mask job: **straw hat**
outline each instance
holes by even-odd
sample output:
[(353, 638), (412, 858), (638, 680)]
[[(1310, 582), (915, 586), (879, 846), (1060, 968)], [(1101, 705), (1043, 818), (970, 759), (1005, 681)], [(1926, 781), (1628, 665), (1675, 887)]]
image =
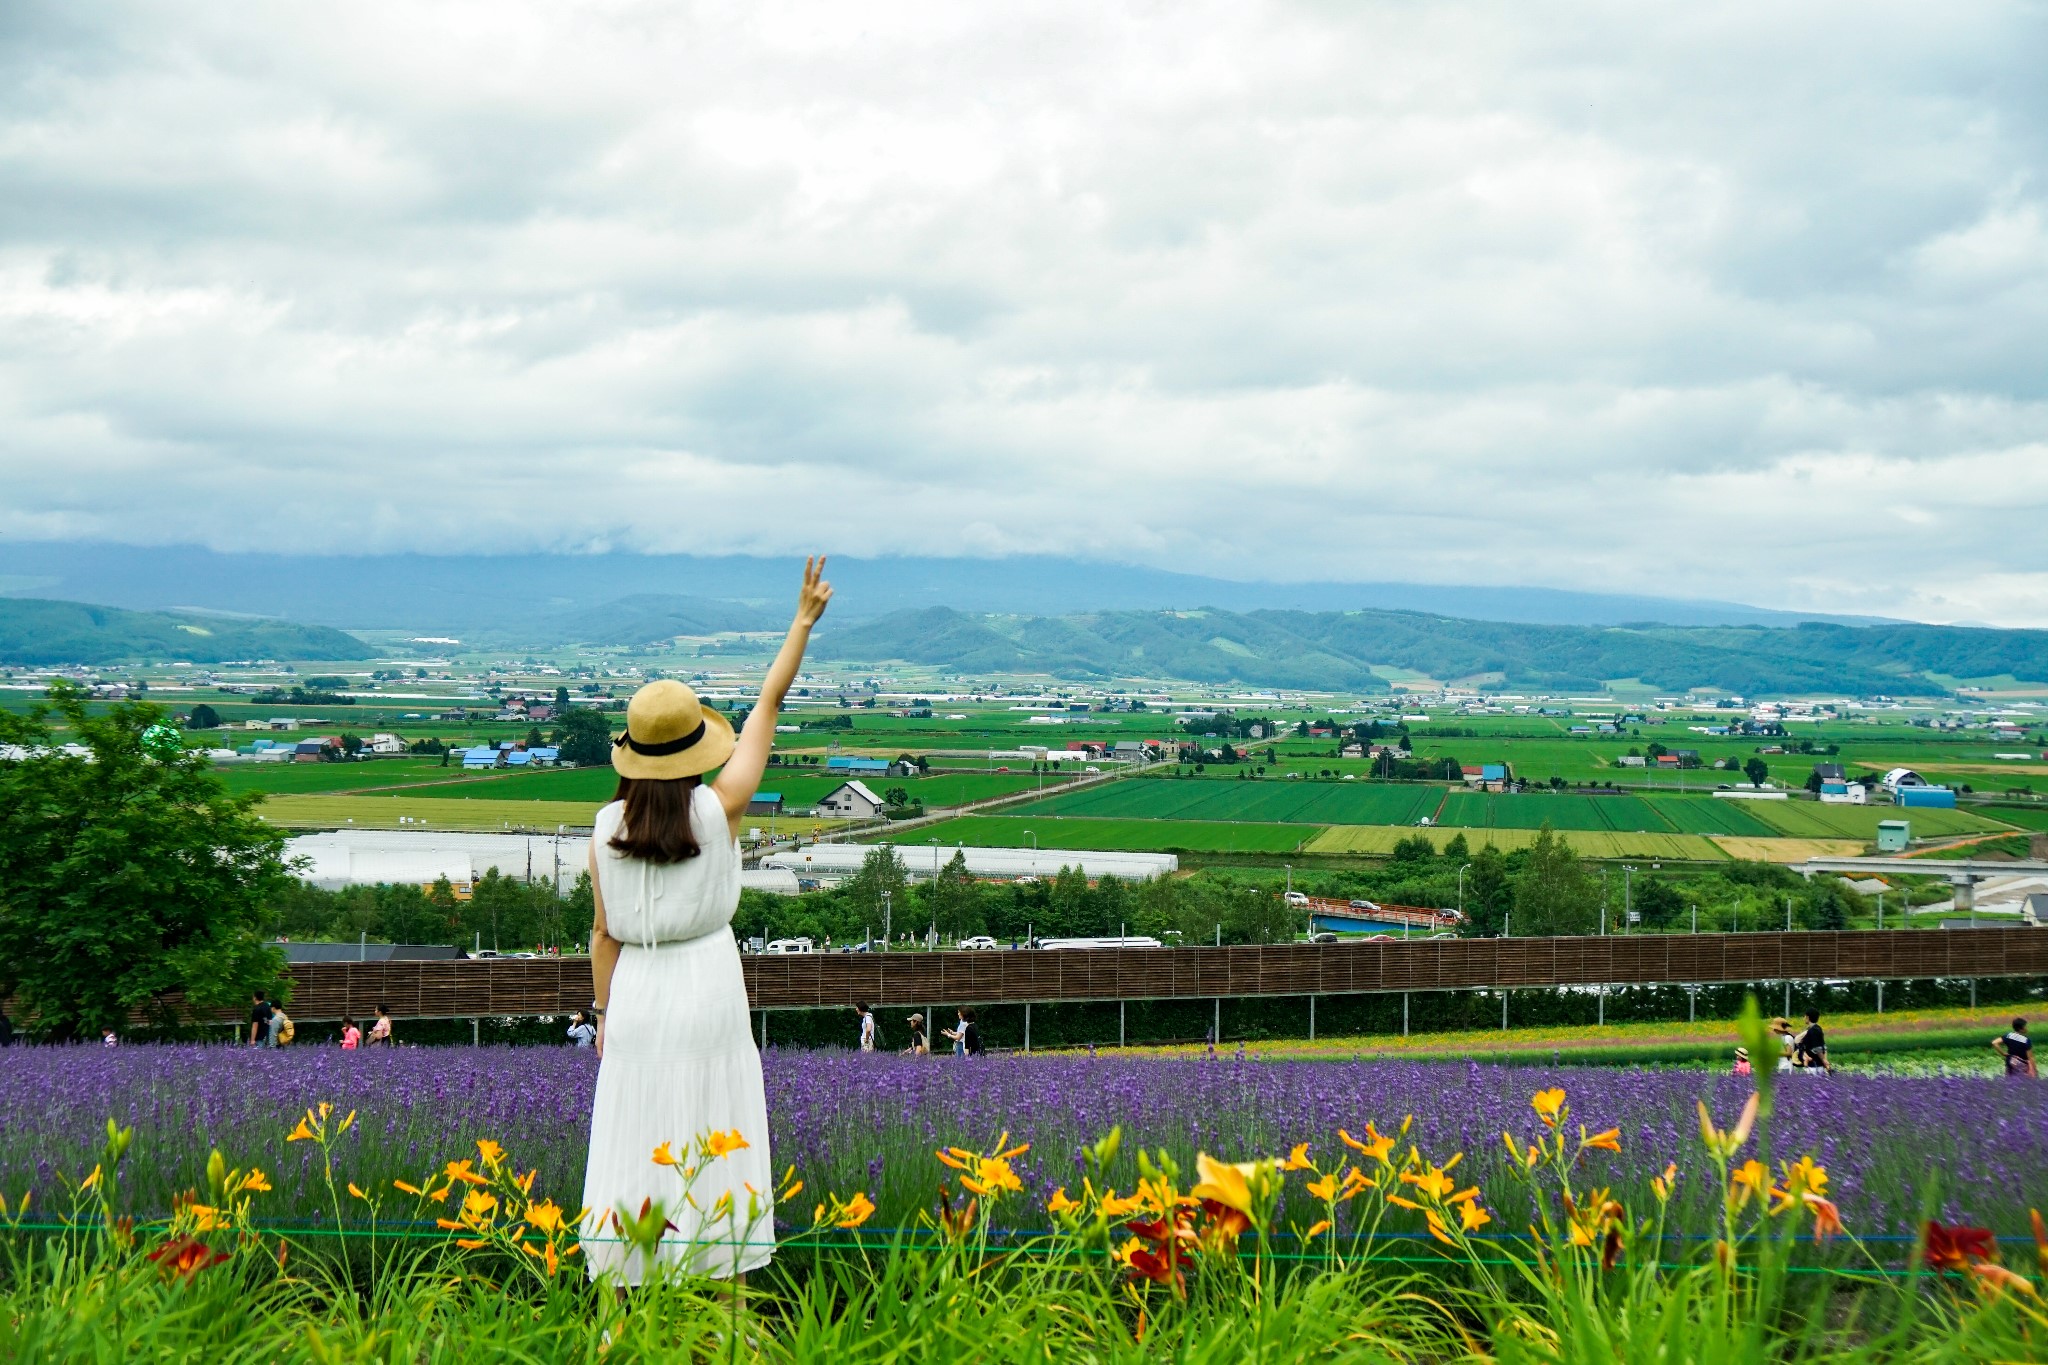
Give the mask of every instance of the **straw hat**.
[(1747, 1061), (1750, 1057), (1746, 1047), (1737, 1046), (1734, 1055), (1737, 1060)]
[(924, 1021), (924, 1017), (922, 1013), (914, 1013), (907, 1018), (907, 1022), (920, 1024)]
[(697, 776), (723, 764), (734, 750), (735, 737), (729, 722), (718, 712), (705, 709), (691, 687), (675, 680), (660, 680), (639, 688), (628, 703), (626, 731), (614, 739), (613, 766), (621, 776), (638, 780), (668, 780)]

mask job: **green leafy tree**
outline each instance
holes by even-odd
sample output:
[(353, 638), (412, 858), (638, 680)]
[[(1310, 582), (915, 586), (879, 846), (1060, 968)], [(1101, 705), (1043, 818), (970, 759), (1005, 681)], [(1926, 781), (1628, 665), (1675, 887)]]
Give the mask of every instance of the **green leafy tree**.
[(968, 871), (964, 853), (957, 852), (922, 889), (929, 923), (935, 925), (943, 940), (954, 940), (981, 931), (982, 920), (979, 887)]
[(1743, 771), (1753, 785), (1760, 787), (1764, 784), (1769, 772), (1769, 767), (1761, 757), (1752, 757), (1743, 766)]
[(1632, 908), (1640, 915), (1642, 924), (1647, 927), (1660, 929), (1670, 926), (1685, 912), (1685, 904), (1678, 890), (1668, 882), (1657, 878), (1645, 878), (1634, 886), (1632, 896)]
[(1546, 820), (1529, 850), (1515, 885), (1513, 928), (1518, 935), (1571, 935), (1591, 932), (1598, 923), (1601, 888), (1587, 872), (1578, 855), (1558, 836)]
[[(171, 744), (146, 745), (144, 733), (164, 719), (158, 707), (125, 703), (95, 716), (82, 690), (61, 684), (26, 714), (0, 713), (0, 743), (21, 756), (0, 760), (0, 994), (13, 994), (19, 1021), (63, 1039), (122, 1024), (134, 1012), (160, 1027), (181, 1028), (214, 1008), (241, 1005), (254, 988), (276, 988), (285, 982), (282, 957), (261, 939), (267, 903), (293, 881), (282, 857), (285, 835), (254, 814), (261, 797), (232, 794), (204, 758)], [(90, 749), (90, 762), (56, 752), (68, 740)]]
[(218, 728), (221, 724), (221, 719), (216, 710), (206, 703), (200, 703), (192, 709), (186, 723), (186, 728), (197, 731)]
[(1456, 859), (1463, 863), (1471, 856), (1466, 835), (1462, 830), (1452, 836), (1443, 849), (1443, 856)]
[(1085, 872), (1080, 867), (1062, 867), (1053, 879), (1048, 896), (1048, 921), (1040, 930), (1042, 936), (1066, 936), (1092, 934), (1098, 927), (1091, 915), (1090, 895)]
[(1464, 905), (1467, 918), (1464, 928), (1465, 935), (1475, 937), (1498, 937), (1503, 931), (1505, 914), (1514, 901), (1514, 887), (1505, 856), (1490, 843), (1471, 858), (1471, 869), (1467, 876)]
[(595, 709), (581, 707), (570, 710), (563, 718), (561, 729), (560, 760), (584, 767), (610, 766), (612, 746), (609, 726), (602, 714)]
[(588, 946), (594, 925), (595, 909), (595, 895), (591, 874), (586, 870), (579, 873), (560, 910), (561, 934), (565, 952), (571, 946)]
[(886, 845), (877, 845), (864, 857), (861, 869), (844, 885), (842, 898), (853, 912), (858, 923), (879, 935), (883, 927), (883, 893), (888, 892), (893, 912), (900, 911), (908, 914), (910, 909), (904, 895), (907, 885), (907, 874), (894, 849)]

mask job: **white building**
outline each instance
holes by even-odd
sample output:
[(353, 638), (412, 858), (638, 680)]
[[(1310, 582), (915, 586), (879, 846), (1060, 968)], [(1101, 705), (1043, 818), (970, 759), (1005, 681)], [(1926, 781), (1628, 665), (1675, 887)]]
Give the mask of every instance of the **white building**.
[[(929, 880), (957, 854), (964, 858), (969, 875), (979, 879), (1015, 880), (1027, 877), (1051, 879), (1063, 868), (1079, 868), (1092, 880), (1105, 876), (1134, 881), (1148, 881), (1178, 871), (1178, 858), (1171, 854), (1095, 850), (920, 846), (911, 842), (896, 849), (910, 881)], [(787, 870), (806, 880), (835, 881), (854, 876), (875, 845), (832, 843), (770, 854), (761, 860), (761, 868)]]
[[(382, 883), (428, 885), (445, 876), (454, 885), (472, 884), (494, 868), (501, 876), (555, 883), (559, 894), (566, 895), (589, 864), (589, 839), (586, 835), (506, 834), (445, 831), (347, 830), (300, 836), (287, 841), (286, 860), (307, 859), (298, 876), (323, 890)], [(741, 887), (779, 894), (797, 894), (796, 876), (785, 870), (742, 870)]]
[(1919, 787), (1929, 785), (1922, 776), (1909, 768), (1897, 767), (1887, 772), (1881, 780), (1881, 784), (1885, 790), (1895, 795), (1901, 787)]
[(819, 813), (844, 818), (874, 818), (880, 816), (886, 808), (886, 803), (859, 779), (853, 779), (834, 789), (816, 802), (815, 808)]

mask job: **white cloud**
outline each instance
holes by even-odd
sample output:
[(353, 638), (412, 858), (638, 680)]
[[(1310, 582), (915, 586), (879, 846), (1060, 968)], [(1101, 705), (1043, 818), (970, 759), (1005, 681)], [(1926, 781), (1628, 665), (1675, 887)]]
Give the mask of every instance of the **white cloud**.
[(299, 550), (552, 548), (1094, 554), (1230, 576), (1528, 583), (2048, 625), (2040, 514), (2048, 499), (2048, 279), (2039, 11), (2009, 6), (1565, 6), (1061, 3), (1010, 6), (534, 4), (496, 2), (301, 8), (12, 5), (0, 34), (0, 533)]

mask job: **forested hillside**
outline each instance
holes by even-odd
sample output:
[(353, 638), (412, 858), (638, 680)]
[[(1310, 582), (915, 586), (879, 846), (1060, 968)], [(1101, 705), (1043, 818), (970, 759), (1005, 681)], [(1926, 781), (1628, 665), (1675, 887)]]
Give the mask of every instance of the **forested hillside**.
[(71, 602), (28, 598), (0, 598), (0, 662), (19, 665), (102, 664), (132, 660), (215, 662), (240, 659), (355, 660), (373, 657), (375, 650), (342, 630), (281, 621), (171, 612), (143, 612)]
[(827, 633), (816, 646), (823, 657), (865, 661), (900, 660), (976, 672), (1041, 672), (1063, 677), (1152, 676), (1264, 686), (1383, 691), (1375, 666), (1408, 670), (1445, 681), (1475, 678), (1511, 687), (1582, 691), (1614, 679), (1638, 678), (1662, 690), (1709, 687), (1746, 695), (1826, 692), (1931, 694), (1948, 690), (1929, 674), (1966, 678), (2006, 674), (2048, 681), (2048, 632), (1986, 630), (1936, 626), (1614, 627), (1549, 626), (1464, 620), (1411, 612), (1120, 612), (1054, 617), (976, 615), (935, 608), (894, 614)]

